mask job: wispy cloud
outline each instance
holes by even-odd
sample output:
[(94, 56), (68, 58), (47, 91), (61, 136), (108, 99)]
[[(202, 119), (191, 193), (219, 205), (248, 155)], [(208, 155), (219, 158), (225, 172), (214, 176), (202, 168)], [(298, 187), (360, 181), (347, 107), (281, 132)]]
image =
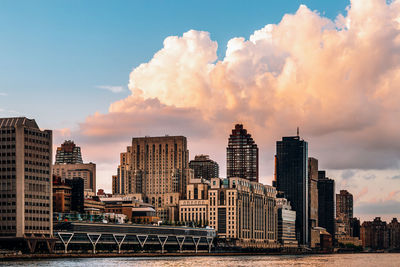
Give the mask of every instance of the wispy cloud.
[(113, 93), (120, 93), (126, 91), (124, 87), (122, 86), (115, 86), (103, 85), (99, 85), (101, 86), (96, 86), (96, 88), (107, 90)]
[(0, 115), (20, 115), (21, 113), (17, 111), (13, 110), (9, 110), (0, 108)]
[(8, 96), (8, 94), (3, 92), (0, 92), (0, 96)]

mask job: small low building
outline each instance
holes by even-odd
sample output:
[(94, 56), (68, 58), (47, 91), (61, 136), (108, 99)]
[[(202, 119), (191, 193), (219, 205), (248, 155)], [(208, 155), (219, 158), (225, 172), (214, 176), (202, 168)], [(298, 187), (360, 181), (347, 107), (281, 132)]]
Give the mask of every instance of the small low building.
[(105, 209), (105, 205), (103, 202), (102, 203), (98, 197), (93, 197), (95, 198), (85, 198), (84, 203), (84, 212), (92, 214), (100, 214), (104, 213)]
[(107, 222), (111, 222), (121, 224), (125, 223), (127, 220), (127, 216), (124, 214), (107, 213), (103, 213), (104, 217)]
[(321, 251), (326, 252), (332, 252), (333, 250), (333, 243), (332, 236), (325, 228), (319, 227), (314, 227), (314, 235), (318, 234), (320, 241), (318, 246), (318, 244), (314, 247)]
[(152, 207), (148, 206), (145, 206), (141, 207), (136, 207), (131, 209), (131, 220), (133, 223), (146, 224), (151, 224), (156, 223), (161, 220), (160, 219), (156, 214), (156, 210)]

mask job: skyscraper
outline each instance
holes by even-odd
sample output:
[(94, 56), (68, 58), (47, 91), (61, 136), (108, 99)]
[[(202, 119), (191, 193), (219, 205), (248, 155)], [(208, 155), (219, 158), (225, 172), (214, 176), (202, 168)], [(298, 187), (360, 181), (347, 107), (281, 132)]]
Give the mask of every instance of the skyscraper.
[(75, 164), (79, 163), (81, 164), (83, 163), (81, 154), (81, 150), (80, 147), (76, 146), (74, 142), (70, 140), (66, 140), (62, 145), (61, 143), (61, 147), (57, 147), (55, 164)]
[(227, 177), (238, 177), (250, 180), (251, 181), (258, 182), (259, 178), (258, 163), (258, 148), (256, 144), (250, 134), (248, 134), (246, 129), (244, 129), (242, 124), (236, 124), (234, 129), (233, 129), (228, 141), (227, 154)]
[(340, 194), (336, 194), (336, 217), (345, 219), (346, 220), (353, 218), (353, 195), (346, 190), (340, 190)]
[(0, 172), (0, 236), (4, 237), (21, 238), (26, 238), (29, 243), (27, 236), (41, 238), (44, 240), (52, 235), (52, 186), (51, 171), (52, 149), (52, 130), (40, 130), (34, 119), (30, 119), (23, 117), (16, 118), (0, 118), (0, 161), (1, 165)]
[(299, 136), (292, 137), (283, 137), (281, 141), (277, 141), (276, 154), (276, 168), (275, 172), (276, 176), (276, 184), (278, 192), (283, 192), (285, 197), (291, 203), (292, 207), (296, 212), (296, 231), (297, 239), (300, 244), (307, 244), (309, 239), (308, 236), (308, 179), (307, 175), (308, 169), (308, 145), (306, 141), (301, 140)]
[(325, 171), (319, 171), (318, 174), (318, 222), (319, 226), (325, 228), (332, 236), (333, 239), (335, 235), (335, 185), (334, 180), (328, 178)]
[(57, 148), (55, 164), (53, 166), (53, 174), (62, 178), (62, 179), (66, 179), (81, 178), (84, 180), (84, 188), (93, 190), (91, 191), (96, 193), (96, 164), (91, 162), (87, 163), (83, 163), (81, 152), (81, 148), (77, 146), (73, 141), (69, 140), (60, 145), (62, 146)]
[(318, 226), (318, 160), (314, 158), (310, 157), (309, 159), (308, 157), (308, 194), (309, 216), (309, 237), (311, 237), (311, 233), (310, 231), (314, 228)]
[(180, 197), (184, 197), (186, 193), (186, 186), (188, 182), (193, 174), (193, 170), (189, 169), (188, 163), (189, 153), (187, 146), (187, 139), (183, 136), (166, 136), (162, 137), (149, 137), (133, 138), (131, 146), (127, 147), (127, 151), (120, 154), (120, 164), (117, 170), (117, 176), (113, 176), (113, 192), (120, 194), (142, 194), (145, 201), (153, 204), (156, 208), (157, 216), (164, 220), (174, 221), (178, 219), (178, 205)]
[(219, 168), (218, 163), (210, 159), (208, 155), (196, 155), (194, 159), (189, 162), (189, 167), (194, 170), (194, 178), (202, 178), (207, 180), (211, 180), (211, 178), (215, 178), (219, 177)]

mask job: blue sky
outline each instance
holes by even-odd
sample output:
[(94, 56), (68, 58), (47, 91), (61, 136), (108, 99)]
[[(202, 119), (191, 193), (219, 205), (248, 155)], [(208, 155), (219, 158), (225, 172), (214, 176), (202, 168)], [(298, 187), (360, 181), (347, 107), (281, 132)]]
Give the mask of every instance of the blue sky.
[[(400, 5), (389, 5), (383, 0), (354, 0), (348, 18), (346, 8), (351, 4), (349, 0), (323, 1), (319, 0), (239, 1), (118, 1), (84, 0), (34, 1), (0, 0), (0, 117), (13, 116), (25, 116), (36, 119), (41, 128), (57, 130), (64, 128), (71, 129), (69, 137), (62, 136), (61, 131), (55, 131), (54, 143), (59, 144), (65, 138), (71, 138), (81, 146), (85, 161), (94, 161), (97, 165), (97, 186), (111, 191), (111, 175), (115, 174), (120, 152), (124, 151), (132, 136), (163, 134), (181, 134), (187, 136), (191, 159), (196, 154), (208, 154), (220, 164), (220, 170), (225, 170), (225, 149), (227, 137), (235, 122), (243, 122), (260, 147), (260, 173), (262, 182), (269, 183), (273, 175), (275, 144), (282, 136), (294, 134), (297, 126), (301, 126), (301, 134), (309, 143), (309, 155), (318, 158), (321, 169), (326, 169), (328, 176), (335, 179), (337, 191), (347, 189), (355, 195), (355, 213), (370, 219), (375, 215), (398, 216), (400, 199), (400, 142), (398, 136), (400, 129), (398, 122), (400, 97), (398, 72), (400, 59), (399, 31), (396, 22), (400, 14)], [(266, 25), (279, 23), (286, 14), (293, 14), (298, 12), (274, 33), (274, 47), (264, 40), (258, 43), (236, 41), (229, 47), (237, 49), (226, 62), (222, 61), (228, 41), (235, 37), (248, 37)], [(213, 65), (213, 75), (222, 74), (218, 79), (204, 72), (203, 59), (197, 52), (215, 55), (212, 42), (197, 31), (187, 32), (191, 29), (210, 32), (211, 40), (218, 42), (217, 56), (225, 66)], [(339, 13), (345, 15), (346, 29), (330, 29), (325, 32), (325, 21), (305, 8), (298, 9), (301, 4), (333, 21)], [(130, 92), (127, 87), (131, 73), (136, 75), (134, 80), (146, 94), (143, 99), (129, 98)], [(174, 54), (176, 50), (163, 48), (163, 40), (169, 36), (182, 36), (186, 32), (186, 37), (168, 39), (172, 44), (185, 50)], [(159, 50), (164, 52), (154, 64), (148, 64), (139, 71), (132, 71), (141, 64), (149, 62)], [(230, 107), (228, 98), (219, 92), (232, 93), (232, 99), (243, 104), (236, 110), (234, 105)], [(99, 88), (109, 86), (123, 87), (124, 91), (115, 93)], [(197, 50), (193, 53), (185, 46), (190, 38)], [(117, 106), (118, 112), (107, 112), (111, 103)], [(169, 74), (170, 66), (180, 70)], [(283, 104), (269, 109), (280, 100)], [(216, 95), (201, 94), (209, 90)], [(290, 62), (283, 72), (283, 63)], [(231, 78), (232, 84), (223, 82)], [(249, 95), (258, 96), (250, 100)]]
[[(0, 116), (24, 115), (36, 119), (41, 127), (54, 128), (74, 127), (87, 116), (97, 111), (105, 113), (110, 103), (129, 95), (127, 87), (129, 73), (136, 66), (151, 59), (154, 53), (161, 48), (166, 37), (172, 35), (180, 35), (190, 29), (209, 31), (212, 39), (218, 42), (218, 56), (223, 57), (227, 41), (233, 37), (240, 36), (248, 37), (254, 30), (259, 29), (267, 24), (279, 22), (285, 13), (294, 13), (302, 3), (330, 18), (334, 18), (340, 13), (344, 13), (349, 1), (297, 1), (291, 0), (281, 1), (38, 1), (13, 1), (1, 0), (0, 8)], [(124, 86), (126, 91), (118, 94), (96, 88), (103, 85), (112, 86)]]

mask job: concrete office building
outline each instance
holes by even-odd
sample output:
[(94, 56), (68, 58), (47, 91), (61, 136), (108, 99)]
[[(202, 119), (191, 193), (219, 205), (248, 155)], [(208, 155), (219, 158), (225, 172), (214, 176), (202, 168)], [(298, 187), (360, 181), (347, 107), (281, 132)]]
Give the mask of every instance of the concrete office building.
[(248, 181), (258, 182), (259, 176), (258, 148), (256, 144), (250, 134), (244, 129), (242, 124), (236, 124), (234, 129), (233, 129), (228, 141), (227, 154), (227, 177), (238, 177), (250, 180)]
[(187, 139), (183, 136), (165, 136), (163, 137), (144, 137), (132, 139), (132, 145), (127, 147), (127, 151), (120, 154), (120, 164), (117, 170), (117, 174), (113, 179), (113, 193), (120, 194), (129, 194), (140, 193), (144, 195), (144, 201), (150, 203), (155, 206), (158, 217), (165, 221), (178, 221), (178, 207), (179, 199), (184, 198), (186, 194), (186, 187), (188, 182), (193, 176), (193, 171), (188, 167), (189, 152), (187, 148)]
[(277, 190), (283, 193), (286, 199), (291, 203), (292, 207), (296, 212), (296, 237), (300, 244), (305, 245), (309, 242), (308, 234), (309, 218), (308, 208), (309, 204), (308, 197), (308, 145), (306, 141), (301, 140), (299, 136), (294, 136), (292, 137), (283, 137), (281, 141), (277, 141), (276, 147), (275, 174), (275, 181)]
[(274, 187), (254, 182), (241, 178), (232, 177), (227, 179), (213, 178), (208, 192), (209, 204), (209, 225), (217, 230), (218, 237), (230, 240), (237, 240), (241, 246), (276, 247), (277, 243), (277, 212), (275, 204), (276, 195), (276, 191)]
[(52, 144), (52, 131), (48, 130), (40, 130), (34, 119), (30, 119), (23, 117), (16, 118), (0, 118), (0, 161), (1, 165), (0, 172), (0, 232), (1, 242), (8, 238), (25, 238), (31, 246), (32, 245), (27, 239), (35, 237), (45, 239), (52, 236), (52, 181), (51, 176)]
[(335, 185), (334, 180), (328, 178), (325, 171), (319, 171), (318, 174), (318, 222), (319, 226), (325, 228), (331, 235), (333, 240), (335, 234)]
[(218, 163), (210, 159), (208, 155), (196, 155), (194, 159), (189, 162), (189, 168), (193, 169), (194, 171), (194, 178), (200, 178), (204, 179), (209, 180), (213, 178), (219, 177), (219, 167)]

